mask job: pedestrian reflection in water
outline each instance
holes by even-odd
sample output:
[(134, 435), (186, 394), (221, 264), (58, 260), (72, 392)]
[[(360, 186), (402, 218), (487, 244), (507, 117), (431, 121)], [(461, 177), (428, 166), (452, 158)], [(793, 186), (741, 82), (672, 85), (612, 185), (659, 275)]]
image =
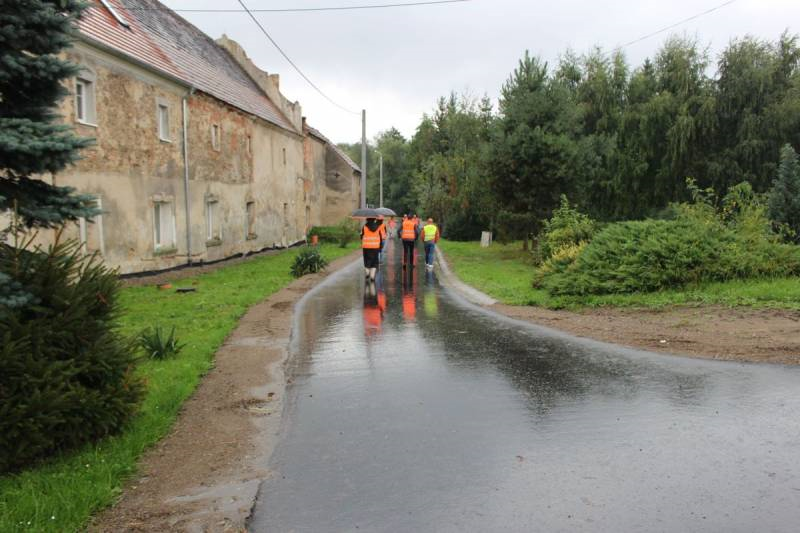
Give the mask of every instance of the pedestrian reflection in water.
[(386, 308), (386, 295), (379, 283), (370, 280), (366, 284), (364, 292), (364, 303), (363, 312), (365, 336), (370, 337), (380, 334)]
[(436, 292), (432, 290), (426, 290), (423, 294), (423, 307), (425, 314), (426, 318), (436, 318), (438, 315), (438, 297)]
[(415, 268), (410, 268), (402, 273), (403, 279), (403, 284), (402, 307), (405, 320), (410, 321), (416, 321), (416, 295), (415, 290), (417, 277)]

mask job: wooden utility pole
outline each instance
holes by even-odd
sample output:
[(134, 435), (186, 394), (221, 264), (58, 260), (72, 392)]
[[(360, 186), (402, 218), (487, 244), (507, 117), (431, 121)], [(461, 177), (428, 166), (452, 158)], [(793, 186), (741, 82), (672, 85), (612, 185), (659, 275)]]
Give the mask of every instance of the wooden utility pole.
[(379, 156), (379, 207), (383, 207), (383, 159), (382, 152), (376, 150)]
[(362, 137), (361, 144), (362, 142), (361, 151), (361, 203), (360, 208), (367, 208), (366, 196), (367, 164), (367, 155), (366, 132), (366, 111), (362, 109)]

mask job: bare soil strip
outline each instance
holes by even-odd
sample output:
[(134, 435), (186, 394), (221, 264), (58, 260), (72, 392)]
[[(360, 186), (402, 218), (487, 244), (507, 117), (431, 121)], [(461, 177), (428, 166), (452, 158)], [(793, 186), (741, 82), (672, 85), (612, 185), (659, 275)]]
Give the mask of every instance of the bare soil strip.
[(488, 307), (507, 316), (564, 331), (578, 336), (651, 351), (713, 359), (763, 363), (800, 364), (800, 313), (786, 310), (739, 308), (728, 308), (719, 306), (675, 307), (656, 310), (603, 308), (574, 312), (533, 307), (511, 306), (497, 303)]
[(473, 303), (513, 318), (563, 331), (578, 336), (649, 351), (704, 358), (745, 362), (770, 363), (800, 365), (800, 312), (780, 309), (730, 308), (722, 306), (679, 306), (659, 309), (617, 308), (591, 308), (578, 312), (546, 309), (532, 306), (513, 306), (500, 303), (471, 286), (465, 292), (464, 285), (450, 270), (442, 253), (437, 248), (437, 259), (439, 263), (439, 276), (444, 284), (456, 290)]
[(323, 273), (302, 277), (249, 310), (215, 356), (215, 367), (203, 380), (191, 398), (184, 404), (172, 432), (142, 458), (139, 465), (139, 476), (128, 484), (116, 505), (97, 516), (90, 527), (91, 531), (115, 532), (214, 531), (243, 531), (261, 481), (270, 475), (266, 464), (277, 439), (286, 381), (284, 374), (293, 319), (293, 305), (308, 291), (330, 274), (349, 265), (356, 258), (354, 253), (334, 261)]

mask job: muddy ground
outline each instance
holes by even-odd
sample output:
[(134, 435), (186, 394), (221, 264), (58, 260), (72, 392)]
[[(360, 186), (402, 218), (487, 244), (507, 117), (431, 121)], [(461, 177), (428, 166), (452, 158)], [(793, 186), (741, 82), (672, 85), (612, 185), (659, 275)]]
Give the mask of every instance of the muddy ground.
[(600, 308), (577, 312), (549, 310), (535, 307), (512, 306), (497, 303), (488, 307), (505, 315), (568, 332), (579, 336), (646, 350), (713, 359), (790, 364), (800, 364), (800, 313), (795, 311), (770, 309), (732, 308), (718, 306), (674, 307), (659, 310)]
[[(324, 273), (302, 277), (249, 310), (215, 356), (215, 367), (203, 380), (193, 395), (183, 406), (172, 432), (144, 456), (139, 465), (139, 475), (127, 485), (118, 503), (95, 518), (89, 530), (106, 532), (225, 531), (243, 531), (261, 480), (268, 476), (267, 460), (276, 442), (286, 381), (284, 371), (294, 313), (287, 313), (304, 294), (324, 278), (355, 260), (354, 253), (333, 262)], [(158, 282), (176, 279), (164, 274)]]

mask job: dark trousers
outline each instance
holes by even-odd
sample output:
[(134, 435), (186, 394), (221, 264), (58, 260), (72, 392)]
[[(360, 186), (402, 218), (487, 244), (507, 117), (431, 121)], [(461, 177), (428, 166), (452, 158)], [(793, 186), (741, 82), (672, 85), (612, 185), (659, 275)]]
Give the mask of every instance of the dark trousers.
[(424, 243), (425, 255), (425, 259), (426, 265), (433, 265), (434, 259), (435, 243), (432, 241)]
[(403, 265), (415, 265), (415, 241), (403, 240)]

